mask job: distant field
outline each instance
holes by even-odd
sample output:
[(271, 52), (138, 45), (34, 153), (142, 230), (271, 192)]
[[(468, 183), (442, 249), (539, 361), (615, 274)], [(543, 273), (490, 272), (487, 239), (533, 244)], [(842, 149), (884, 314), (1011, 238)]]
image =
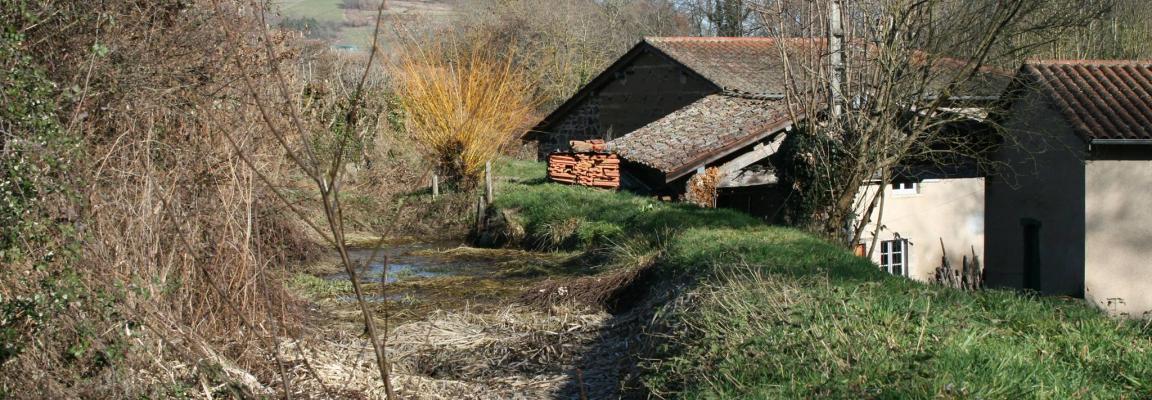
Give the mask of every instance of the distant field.
[(281, 0), (273, 2), (279, 6), (281, 11), (285, 17), (310, 17), (323, 22), (334, 22), (339, 23), (343, 21), (344, 17), (343, 15), (344, 11), (340, 6), (342, 0)]
[[(344, 10), (341, 6), (342, 0), (273, 0), (284, 17), (313, 18), (321, 22), (342, 24), (347, 18), (362, 19), (372, 19), (376, 13), (371, 10)], [(451, 5), (441, 1), (423, 1), (417, 0), (401, 1), (393, 0), (389, 3), (389, 8), (384, 14), (405, 19), (418, 19), (433, 24), (447, 23), (455, 11)], [(333, 41), (333, 45), (352, 45), (366, 51), (371, 43), (373, 26), (350, 27), (341, 25), (339, 37)], [(394, 30), (384, 26), (382, 44), (386, 51), (394, 40)]]

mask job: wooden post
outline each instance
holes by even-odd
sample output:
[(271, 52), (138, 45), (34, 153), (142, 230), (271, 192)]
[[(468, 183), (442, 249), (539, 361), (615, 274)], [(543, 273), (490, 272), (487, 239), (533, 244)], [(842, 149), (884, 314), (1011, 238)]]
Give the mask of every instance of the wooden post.
[(432, 194), (433, 200), (437, 199), (439, 195), (439, 184), (438, 175), (433, 174), (432, 179)]
[(485, 165), (485, 188), (486, 198), (487, 204), (491, 204), (493, 200), (493, 183), (491, 167), (491, 161), (487, 161)]
[(485, 202), (483, 197), (479, 197), (477, 203), (476, 212), (475, 231), (479, 234), (483, 227), (485, 208)]
[(843, 85), (846, 79), (845, 75), (844, 50), (843, 42), (844, 38), (844, 33), (841, 8), (841, 0), (829, 0), (828, 29), (828, 38), (830, 62), (829, 84), (830, 103), (833, 117), (838, 118), (843, 112)]

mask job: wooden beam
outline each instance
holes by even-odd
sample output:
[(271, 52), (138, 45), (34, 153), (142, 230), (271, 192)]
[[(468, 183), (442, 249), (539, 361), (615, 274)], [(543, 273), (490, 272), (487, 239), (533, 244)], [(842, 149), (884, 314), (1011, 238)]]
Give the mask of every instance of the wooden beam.
[(768, 142), (755, 145), (752, 150), (735, 158), (719, 167), (721, 172), (726, 175), (736, 172), (768, 157), (776, 153), (787, 134), (782, 131)]

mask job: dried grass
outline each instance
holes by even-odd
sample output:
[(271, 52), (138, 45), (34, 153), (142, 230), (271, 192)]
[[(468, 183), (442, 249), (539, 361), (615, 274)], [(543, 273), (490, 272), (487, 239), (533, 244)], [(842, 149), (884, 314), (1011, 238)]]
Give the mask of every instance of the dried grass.
[[(72, 87), (59, 113), (69, 132), (82, 140), (82, 146), (71, 178), (78, 196), (76, 226), (84, 239), (77, 244), (79, 257), (64, 268), (83, 286), (82, 296), (61, 315), (51, 319), (47, 334), (39, 336), (25, 354), (0, 368), (0, 391), (36, 398), (84, 398), (169, 397), (192, 386), (237, 386), (256, 393), (276, 379), (269, 337), (292, 335), (298, 328), (299, 304), (282, 288), (282, 266), (313, 249), (298, 220), (286, 213), (241, 154), (278, 182), (293, 178), (284, 168), (283, 158), (253, 105), (243, 100), (242, 80), (247, 65), (291, 64), (294, 54), (277, 34), (271, 37), (270, 52), (251, 41), (230, 46), (224, 27), (234, 27), (250, 37), (258, 33), (259, 22), (244, 3), (203, 1), (165, 2), (108, 1), (96, 9), (77, 1), (26, 2), (47, 19), (27, 31), (36, 63), (61, 87)], [(107, 49), (107, 55), (96, 54), (95, 48)], [(238, 139), (235, 145), (228, 142), (228, 134)]]
[(574, 278), (558, 279), (550, 279), (537, 285), (523, 294), (519, 300), (526, 304), (548, 307), (560, 305), (565, 305), (600, 309), (615, 310), (627, 305), (645, 292), (634, 285), (643, 281), (656, 264), (649, 263), (635, 267), (625, 268), (604, 274)]
[[(611, 316), (605, 313), (575, 314), (559, 309), (546, 313), (520, 307), (509, 307), (496, 313), (484, 314), (439, 311), (426, 320), (398, 326), (388, 335), (389, 351), (394, 361), (393, 382), (399, 395), (414, 399), (533, 399), (554, 397), (570, 388), (573, 372), (589, 349), (600, 337)], [(331, 392), (347, 394), (351, 397), (378, 398), (382, 393), (367, 339), (341, 334), (317, 346), (308, 359)], [(300, 353), (282, 355), (288, 364), (301, 365), (293, 370), (302, 392), (321, 393), (319, 381), (305, 373)], [(282, 348), (294, 347), (286, 343)]]
[[(99, 155), (88, 170), (89, 230), (94, 240), (87, 242), (84, 263), (98, 269), (100, 278), (143, 285), (143, 294), (128, 293), (124, 305), (137, 309), (140, 302), (159, 303), (160, 308), (205, 337), (226, 337), (267, 334), (248, 330), (252, 326), (277, 327), (282, 319), (293, 314), (293, 303), (274, 278), (281, 256), (308, 250), (307, 241), (296, 223), (275, 205), (271, 194), (226, 139), (227, 133), (241, 138), (240, 145), (268, 176), (285, 176), (281, 158), (251, 105), (228, 99), (241, 93), (236, 81), (246, 72), (228, 61), (232, 54), (212, 50), (227, 38), (219, 26), (252, 22), (234, 9), (223, 9), (221, 14), (210, 13), (207, 4), (189, 4), (181, 14), (158, 24), (151, 13), (164, 12), (160, 5), (140, 11), (131, 1), (109, 7), (120, 16), (115, 25), (106, 27), (101, 40), (121, 52), (120, 57), (93, 65), (94, 84), (105, 92), (93, 100), (92, 118), (80, 127), (93, 138), (92, 153)], [(288, 53), (278, 42), (273, 55), (265, 56), (255, 48), (233, 49), (248, 63), (283, 62)], [(151, 43), (139, 43), (137, 37), (144, 31), (154, 35)], [(198, 79), (202, 84), (194, 86), (179, 85), (181, 81)]]

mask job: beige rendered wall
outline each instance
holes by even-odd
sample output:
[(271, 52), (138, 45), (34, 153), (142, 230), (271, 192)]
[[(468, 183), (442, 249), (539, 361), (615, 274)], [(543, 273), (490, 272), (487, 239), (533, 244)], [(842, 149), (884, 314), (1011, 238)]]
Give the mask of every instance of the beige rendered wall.
[(1084, 211), (1085, 185), (1083, 156), (1086, 144), (1072, 130), (1059, 113), (1041, 96), (1033, 94), (1016, 102), (1009, 114), (1014, 117), (1004, 123), (1009, 137), (997, 156), (1000, 166), (996, 174), (988, 178), (986, 196), (985, 277), (987, 285), (993, 287), (1021, 288), (1025, 287), (1024, 260), (1025, 256), (1024, 221), (1039, 223), (1038, 256), (1041, 293), (1056, 295), (1082, 296), (1084, 277)]
[[(940, 264), (942, 255), (941, 238), (952, 266), (960, 268), (964, 256), (971, 258), (974, 249), (977, 256), (983, 259), (984, 235), (984, 178), (953, 178), (921, 181), (919, 185), (919, 193), (911, 195), (894, 195), (891, 185), (886, 186), (882, 220), (878, 221), (883, 228), (878, 235), (880, 240), (893, 240), (897, 235), (910, 241), (908, 266), (910, 278), (925, 281), (932, 279), (935, 270)], [(862, 236), (863, 243), (870, 245), (872, 241), (876, 218), (880, 215), (879, 206)], [(860, 196), (866, 196), (876, 192), (878, 185), (868, 185)], [(871, 258), (878, 265), (880, 261), (879, 243)]]
[(1086, 230), (1085, 259), (1085, 298), (1111, 313), (1148, 318), (1152, 315), (1152, 160), (1129, 161), (1098, 160), (1088, 162), (1086, 168), (1085, 226)]

